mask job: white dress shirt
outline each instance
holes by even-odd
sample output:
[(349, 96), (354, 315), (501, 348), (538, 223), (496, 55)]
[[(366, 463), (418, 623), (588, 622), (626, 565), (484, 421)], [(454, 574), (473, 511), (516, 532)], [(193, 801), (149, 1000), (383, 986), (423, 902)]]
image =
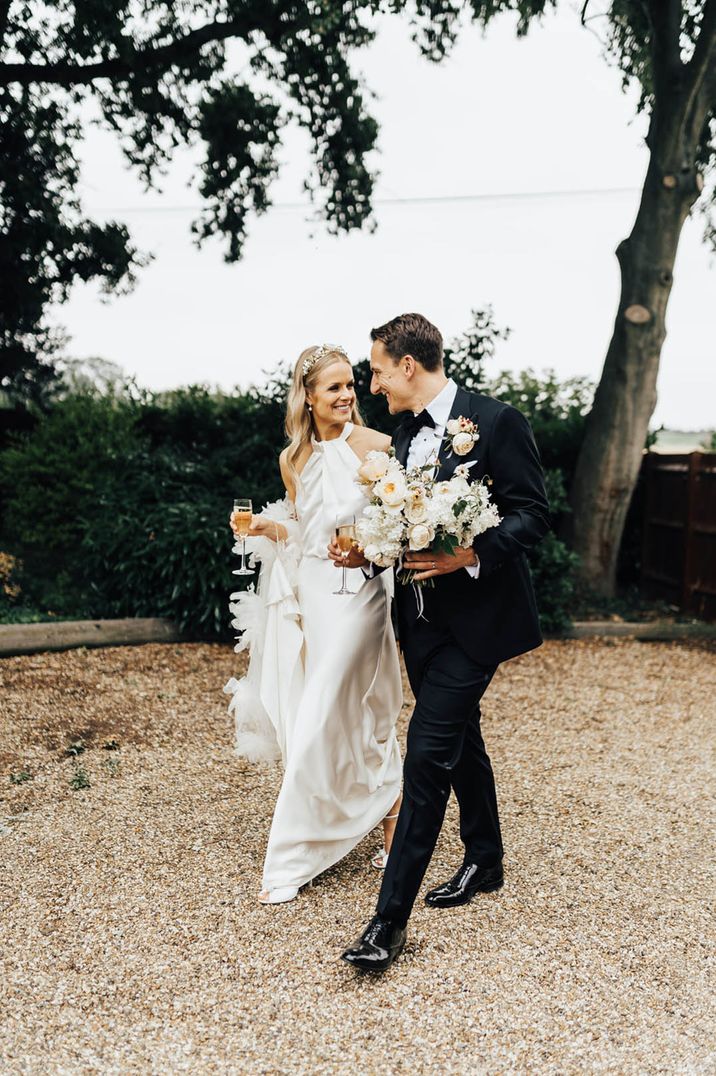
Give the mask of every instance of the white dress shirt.
[[(425, 425), (417, 432), (410, 443), (407, 461), (407, 468), (411, 469), (432, 462), (437, 462), (438, 454), (445, 435), (445, 428), (450, 415), (457, 391), (457, 384), (450, 378), (444, 387), (425, 409), (435, 421), (435, 429)], [(413, 412), (417, 415), (421, 412)]]
[[(408, 470), (420, 466), (437, 461), (441, 445), (445, 436), (445, 430), (457, 393), (457, 385), (452, 379), (448, 379), (447, 383), (439, 393), (425, 408), (435, 422), (435, 427), (425, 426), (418, 430), (410, 442), (406, 465)], [(466, 566), (465, 570), (475, 579), (479, 574), (479, 563), (473, 566)], [(421, 412), (413, 412), (417, 415)]]

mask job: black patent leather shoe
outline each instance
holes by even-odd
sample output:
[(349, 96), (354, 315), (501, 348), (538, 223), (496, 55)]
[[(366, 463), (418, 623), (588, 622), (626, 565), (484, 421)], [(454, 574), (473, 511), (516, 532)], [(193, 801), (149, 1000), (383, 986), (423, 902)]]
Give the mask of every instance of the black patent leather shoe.
[(429, 907), (444, 908), (455, 907), (469, 903), (478, 892), (490, 892), (498, 889), (504, 884), (504, 878), (502, 864), (487, 868), (466, 862), (449, 881), (429, 891), (425, 897), (425, 902)]
[(353, 966), (362, 970), (377, 971), (384, 971), (390, 966), (403, 949), (406, 939), (406, 929), (376, 914), (371, 920), (360, 938), (349, 948), (343, 952), (342, 959)]

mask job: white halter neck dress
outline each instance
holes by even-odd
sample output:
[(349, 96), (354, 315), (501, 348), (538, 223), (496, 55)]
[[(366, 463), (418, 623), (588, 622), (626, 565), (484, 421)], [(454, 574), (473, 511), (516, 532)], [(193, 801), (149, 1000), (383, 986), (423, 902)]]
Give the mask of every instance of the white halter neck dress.
[[(289, 550), (256, 550), (256, 555), (265, 555), (258, 597), (266, 614), (251, 639), (251, 661), (247, 681), (254, 686), (254, 698), (241, 693), (245, 684), (230, 681), (226, 689), (234, 692), (238, 751), (255, 756), (268, 753), (253, 749), (242, 751), (242, 734), (257, 732), (255, 696), (257, 690), (286, 768), (269, 835), (263, 875), (263, 888), (300, 887), (343, 858), (384, 818), (399, 795), (402, 764), (394, 727), (402, 704), (400, 668), (390, 617), (393, 575), (387, 571), (368, 581), (358, 569), (347, 571), (352, 596), (335, 595), (342, 576), (326, 555), (338, 515), (360, 514), (367, 502), (355, 478), (360, 462), (348, 443), (353, 427), (349, 422), (338, 439), (312, 443), (313, 450), (299, 479)], [(240, 600), (234, 608), (237, 626), (245, 627)]]

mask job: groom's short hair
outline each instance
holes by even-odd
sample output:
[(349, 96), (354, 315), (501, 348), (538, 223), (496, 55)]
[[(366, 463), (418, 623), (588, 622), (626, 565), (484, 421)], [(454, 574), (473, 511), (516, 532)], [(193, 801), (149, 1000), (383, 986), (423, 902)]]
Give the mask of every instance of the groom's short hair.
[(428, 372), (433, 372), (441, 368), (443, 363), (443, 340), (439, 331), (427, 318), (417, 313), (407, 313), (394, 318), (380, 327), (371, 329), (371, 341), (380, 341), (396, 364), (405, 355), (412, 355)]

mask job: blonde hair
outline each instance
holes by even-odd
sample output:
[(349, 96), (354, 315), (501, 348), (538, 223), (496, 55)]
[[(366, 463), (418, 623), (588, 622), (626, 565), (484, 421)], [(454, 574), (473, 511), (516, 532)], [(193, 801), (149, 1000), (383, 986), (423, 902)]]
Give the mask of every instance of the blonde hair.
[[(326, 346), (314, 345), (302, 351), (296, 362), (287, 401), (285, 429), (289, 442), (286, 452), (285, 460), (288, 473), (296, 484), (299, 478), (296, 468), (296, 462), (304, 447), (310, 444), (312, 434), (314, 430), (313, 421), (308, 405), (307, 393), (314, 389), (322, 370), (337, 361), (344, 361), (351, 367), (350, 360), (343, 350), (335, 349), (326, 350)], [(355, 402), (349, 419), (354, 425), (363, 426), (364, 422)], [(303, 372), (306, 365), (308, 372)]]

